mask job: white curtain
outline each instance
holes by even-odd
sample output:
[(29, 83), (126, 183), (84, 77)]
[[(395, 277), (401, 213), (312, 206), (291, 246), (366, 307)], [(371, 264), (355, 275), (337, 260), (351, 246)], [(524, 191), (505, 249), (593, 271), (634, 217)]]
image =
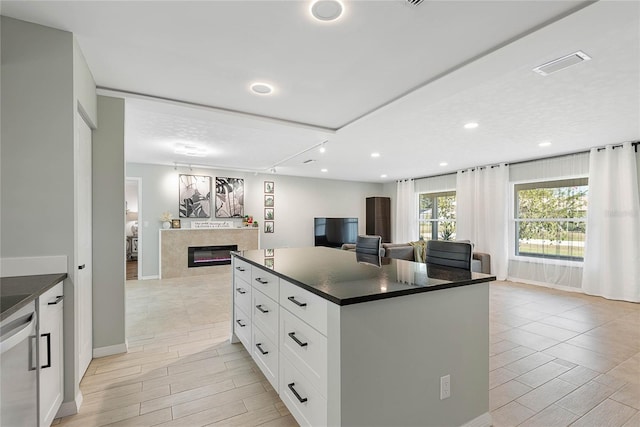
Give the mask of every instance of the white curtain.
[(508, 264), (508, 244), (507, 240), (508, 214), (508, 198), (509, 169), (507, 165), (473, 169), (458, 172), (456, 190), (456, 219), (457, 225), (456, 240), (470, 240), (474, 245), (474, 251), (488, 253), (491, 257), (491, 273), (495, 275), (498, 280), (505, 280), (507, 276)]
[(585, 293), (612, 299), (640, 302), (640, 207), (636, 158), (634, 148), (629, 142), (620, 147), (608, 146), (603, 149), (592, 149), (590, 155), (588, 209), (582, 286)]
[(418, 240), (418, 225), (417, 198), (414, 187), (414, 179), (397, 181), (397, 192), (396, 215), (395, 227), (393, 241), (401, 243)]

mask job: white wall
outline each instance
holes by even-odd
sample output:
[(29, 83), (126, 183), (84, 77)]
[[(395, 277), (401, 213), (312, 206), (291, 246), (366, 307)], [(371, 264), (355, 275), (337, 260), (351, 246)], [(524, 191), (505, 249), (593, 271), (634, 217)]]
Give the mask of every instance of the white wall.
[[(170, 211), (174, 218), (178, 218), (178, 174), (204, 175), (212, 177), (212, 193), (216, 176), (241, 178), (245, 179), (245, 214), (251, 215), (259, 222), (261, 247), (266, 248), (313, 246), (313, 217), (359, 217), (359, 232), (365, 234), (365, 197), (384, 195), (382, 184), (378, 184), (303, 178), (265, 174), (257, 174), (199, 168), (194, 167), (192, 171), (185, 167), (178, 167), (177, 171), (171, 166), (167, 166), (127, 163), (126, 173), (127, 177), (140, 177), (142, 181), (142, 213), (143, 217), (139, 218), (139, 226), (143, 228), (142, 255), (142, 278), (150, 278), (158, 275), (158, 231), (161, 226), (159, 218), (164, 211)], [(275, 228), (275, 234), (264, 234), (264, 181), (273, 181), (275, 185)], [(190, 220), (182, 218), (182, 227), (189, 227)], [(233, 220), (239, 226), (241, 220)]]

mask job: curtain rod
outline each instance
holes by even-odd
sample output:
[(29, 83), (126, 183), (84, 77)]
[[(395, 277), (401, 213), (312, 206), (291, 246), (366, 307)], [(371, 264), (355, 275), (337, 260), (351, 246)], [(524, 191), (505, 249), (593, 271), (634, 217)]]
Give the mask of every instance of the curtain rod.
[[(551, 156), (529, 159), (520, 161), (510, 162), (505, 162), (504, 165), (515, 165), (533, 162), (542, 160), (546, 160), (564, 157), (581, 154), (589, 153), (592, 150), (584, 150), (580, 151)], [(409, 179), (417, 180), (421, 179), (434, 178), (444, 176), (453, 175), (457, 174), (457, 170), (456, 172), (452, 172), (433, 175), (423, 176)], [(640, 145), (640, 141), (634, 141), (630, 143), (634, 147), (636, 154), (638, 151), (638, 146)], [(598, 151), (603, 149), (606, 147), (598, 147)], [(622, 146), (622, 144), (616, 144), (613, 146)], [(478, 167), (473, 167), (470, 169), (475, 169)], [(497, 165), (493, 165), (490, 167), (494, 167)], [(404, 181), (402, 180), (396, 180), (399, 181)]]

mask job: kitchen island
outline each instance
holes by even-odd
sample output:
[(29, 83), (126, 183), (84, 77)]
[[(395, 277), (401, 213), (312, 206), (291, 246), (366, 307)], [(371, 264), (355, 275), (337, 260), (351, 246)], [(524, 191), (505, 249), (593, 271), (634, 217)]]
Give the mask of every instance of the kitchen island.
[(488, 393), (489, 313), (489, 281), (495, 280), (494, 276), (400, 260), (374, 257), (323, 247), (241, 251), (233, 254), (233, 317), (232, 342), (242, 342), (295, 418), (301, 425), (434, 426), (487, 426), (491, 424)]

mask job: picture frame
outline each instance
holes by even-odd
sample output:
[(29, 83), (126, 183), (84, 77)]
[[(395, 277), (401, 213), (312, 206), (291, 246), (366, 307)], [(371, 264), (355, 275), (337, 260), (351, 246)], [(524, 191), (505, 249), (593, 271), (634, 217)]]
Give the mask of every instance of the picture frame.
[(264, 224), (264, 233), (274, 233), (274, 221), (265, 221)]
[(269, 194), (273, 194), (274, 192), (274, 182), (272, 181), (264, 181), (264, 193)]
[(267, 257), (273, 257), (274, 255), (274, 248), (266, 248), (268, 249), (264, 249), (264, 256)]
[(244, 217), (244, 178), (219, 177), (215, 177), (215, 218), (240, 218)]
[(179, 174), (179, 218), (211, 218), (211, 177), (194, 175)]
[(264, 262), (265, 267), (272, 269), (274, 268), (274, 258), (266, 258), (265, 257)]
[(264, 219), (267, 220), (274, 220), (274, 208), (265, 208), (264, 211)]
[(171, 222), (171, 228), (174, 229), (180, 229), (181, 227), (181, 220), (179, 219), (172, 219)]
[(265, 195), (264, 198), (264, 206), (267, 207), (274, 207), (274, 196), (272, 195)]

